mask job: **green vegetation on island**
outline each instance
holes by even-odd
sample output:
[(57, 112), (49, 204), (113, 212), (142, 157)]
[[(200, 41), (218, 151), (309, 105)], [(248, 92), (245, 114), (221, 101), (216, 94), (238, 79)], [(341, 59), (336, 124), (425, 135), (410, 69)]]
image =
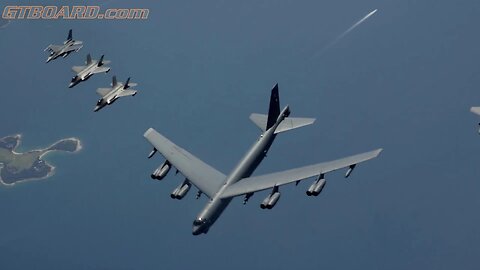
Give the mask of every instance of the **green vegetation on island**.
[(49, 177), (53, 174), (55, 167), (43, 160), (42, 157), (52, 151), (75, 152), (79, 151), (81, 148), (81, 143), (79, 139), (75, 138), (69, 138), (60, 140), (53, 144), (47, 148), (43, 149), (32, 150), (24, 153), (19, 153), (15, 152), (16, 148), (20, 145), (21, 139), (21, 134), (9, 136), (0, 139), (0, 183), (7, 185), (12, 185), (18, 182), (29, 180), (41, 179)]

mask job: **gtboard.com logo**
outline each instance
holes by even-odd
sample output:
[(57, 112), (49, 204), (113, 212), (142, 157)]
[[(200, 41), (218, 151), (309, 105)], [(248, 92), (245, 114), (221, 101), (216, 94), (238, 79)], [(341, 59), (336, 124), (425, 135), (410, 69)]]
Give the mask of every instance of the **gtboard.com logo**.
[(103, 11), (100, 6), (5, 6), (1, 18), (10, 20), (19, 19), (44, 19), (48, 20), (53, 19), (66, 19), (70, 20), (75, 19), (86, 19), (93, 20), (91, 19), (128, 20), (143, 20), (148, 18), (149, 13), (149, 9), (139, 8), (110, 8)]

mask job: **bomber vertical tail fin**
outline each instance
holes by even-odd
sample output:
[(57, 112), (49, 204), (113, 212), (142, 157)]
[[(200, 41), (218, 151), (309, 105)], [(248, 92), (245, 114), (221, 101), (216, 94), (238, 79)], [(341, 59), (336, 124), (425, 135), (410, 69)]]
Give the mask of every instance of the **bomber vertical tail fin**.
[(270, 102), (268, 116), (267, 122), (266, 129), (267, 130), (273, 126), (275, 124), (280, 113), (279, 95), (278, 88), (278, 82), (273, 88), (271, 92)]
[[(268, 115), (254, 113), (250, 115), (250, 119), (264, 132), (269, 129), (276, 124), (277, 121), (280, 114), (278, 83), (273, 88), (271, 94), (269, 111)], [(276, 134), (286, 131), (309, 125), (314, 123), (315, 119), (313, 118), (307, 118), (289, 117), (286, 114), (285, 117), (281, 123), (277, 127), (274, 132)], [(284, 110), (289, 113), (288, 106)]]

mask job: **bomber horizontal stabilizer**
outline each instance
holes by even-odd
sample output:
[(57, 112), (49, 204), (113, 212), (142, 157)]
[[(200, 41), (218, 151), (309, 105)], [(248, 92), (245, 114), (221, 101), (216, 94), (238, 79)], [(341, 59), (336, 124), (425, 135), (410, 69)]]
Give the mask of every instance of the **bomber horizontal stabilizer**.
[[(315, 118), (303, 118), (287, 117), (282, 121), (276, 129), (274, 133), (276, 134), (293, 129), (302, 127), (308, 125), (313, 124), (315, 120)], [(268, 116), (263, 114), (253, 113), (250, 115), (250, 119), (263, 131), (266, 129)]]

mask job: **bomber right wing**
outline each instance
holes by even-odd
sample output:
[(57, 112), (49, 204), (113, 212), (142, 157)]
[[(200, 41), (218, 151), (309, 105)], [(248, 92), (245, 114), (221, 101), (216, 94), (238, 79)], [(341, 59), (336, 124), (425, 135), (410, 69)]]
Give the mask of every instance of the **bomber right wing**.
[(210, 198), (212, 198), (224, 182), (226, 177), (225, 175), (202, 161), (185, 150), (175, 144), (152, 128), (150, 128), (144, 133), (144, 137), (180, 172), (203, 193)]
[(355, 166), (357, 164), (374, 158), (378, 156), (383, 149), (378, 149), (376, 150), (351, 156), (336, 160), (293, 169), (280, 172), (245, 178), (227, 188), (221, 196), (223, 198), (227, 198), (264, 190), (277, 187), (283, 185), (302, 180), (318, 175), (327, 173), (339, 169), (351, 166)]

